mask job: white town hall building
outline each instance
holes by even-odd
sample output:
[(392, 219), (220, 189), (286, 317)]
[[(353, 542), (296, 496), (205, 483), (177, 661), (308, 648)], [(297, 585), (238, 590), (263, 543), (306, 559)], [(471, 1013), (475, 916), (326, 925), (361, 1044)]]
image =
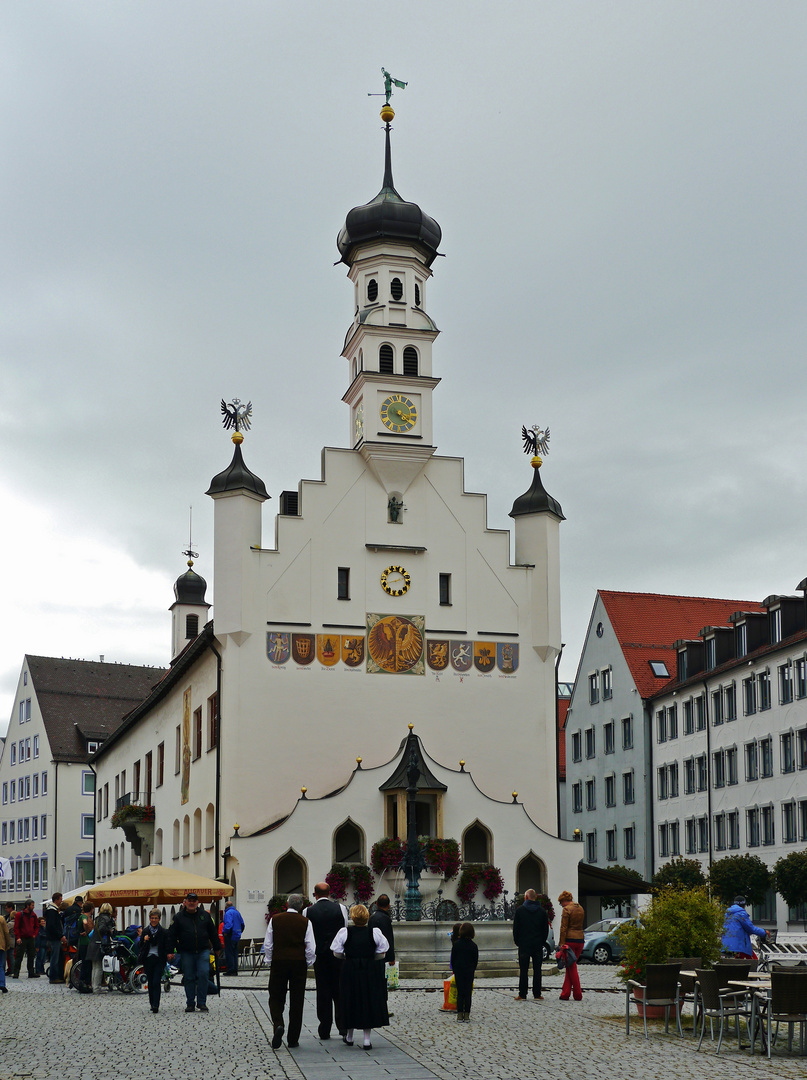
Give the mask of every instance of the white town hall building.
[[(337, 246), (352, 285), (352, 320), (344, 341), (347, 446), (322, 450), (322, 478), (281, 494), (273, 529), (264, 521), (265, 482), (246, 465), (237, 428), (232, 462), (208, 486), (214, 505), (214, 621), (210, 621), (204, 581), (191, 568), (175, 585), (171, 670), (107, 740), (92, 761), (97, 771), (96, 881), (106, 879), (149, 860), (230, 881), (250, 935), (262, 934), (266, 903), (273, 893), (310, 889), (336, 863), (368, 863), (374, 841), (406, 833), (406, 767), (413, 745), (421, 768), (417, 801), (418, 832), (459, 840), (465, 864), (496, 864), (509, 893), (532, 886), (555, 897), (565, 887), (577, 891), (581, 845), (558, 838), (556, 664), (560, 652), (559, 537), (562, 508), (544, 489), (537, 457), (523, 495), (514, 489), (514, 562), (509, 531), (488, 528), (485, 496), (465, 491), (463, 459), (437, 455), (433, 440), (433, 395), (439, 383), (431, 349), (439, 333), (428, 311), (429, 284), (441, 234), (440, 225), (393, 188), (388, 122), (383, 187), (372, 201), (349, 212)], [(109, 823), (117, 805), (153, 805), (154, 823), (140, 826), (140, 857)], [(421, 883), (424, 899), (455, 896), (455, 884), (426, 873)], [(402, 880), (376, 878), (376, 891), (403, 892)]]

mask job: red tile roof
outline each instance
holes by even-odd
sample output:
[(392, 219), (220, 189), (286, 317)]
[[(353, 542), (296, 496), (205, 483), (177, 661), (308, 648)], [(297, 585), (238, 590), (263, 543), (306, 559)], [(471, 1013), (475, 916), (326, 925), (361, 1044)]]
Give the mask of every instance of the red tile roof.
[(570, 698), (558, 698), (558, 773), (560, 779), (565, 779), (566, 775), (566, 733), (565, 729), (567, 714), (570, 703)]
[(660, 690), (670, 680), (654, 676), (649, 661), (664, 661), (671, 678), (675, 679), (677, 654), (672, 644), (679, 639), (696, 639), (699, 631), (706, 626), (729, 626), (728, 617), (735, 611), (764, 612), (763, 605), (753, 601), (623, 592), (599, 590), (599, 594), (617, 637), (641, 697), (646, 699)]

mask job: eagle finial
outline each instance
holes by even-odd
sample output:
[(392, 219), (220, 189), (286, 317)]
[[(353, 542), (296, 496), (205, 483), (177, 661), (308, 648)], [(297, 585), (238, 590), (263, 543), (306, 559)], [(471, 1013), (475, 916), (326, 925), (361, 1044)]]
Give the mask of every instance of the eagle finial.
[(232, 399), (232, 403), (226, 403), (222, 398), (221, 403), (222, 422), (225, 430), (235, 429), (232, 439), (236, 444), (243, 441), (243, 431), (248, 431), (251, 425), (252, 411), (251, 402), (243, 403), (237, 397)]
[(539, 454), (547, 455), (549, 452), (549, 445), (550, 433), (549, 428), (543, 430), (536, 424), (529, 429), (522, 425), (522, 436), (524, 444), (524, 452), (533, 455), (532, 462), (533, 465), (539, 467), (542, 462)]

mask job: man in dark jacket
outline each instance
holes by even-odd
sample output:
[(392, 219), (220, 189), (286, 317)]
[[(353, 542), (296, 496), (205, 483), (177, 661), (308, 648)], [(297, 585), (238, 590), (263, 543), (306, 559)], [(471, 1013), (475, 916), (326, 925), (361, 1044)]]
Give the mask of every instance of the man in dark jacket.
[[(396, 963), (393, 924), (390, 914), (390, 897), (386, 894), (380, 894), (377, 898), (375, 912), (371, 915), (368, 925), (371, 931), (375, 928), (379, 929), (390, 944), (384, 960), (388, 966), (392, 966)], [(385, 979), (385, 992), (387, 989), (387, 984)]]
[(51, 983), (63, 982), (61, 953), (63, 945), (66, 945), (61, 910), (62, 892), (57, 892), (53, 894), (51, 902), (44, 906), (45, 928), (49, 953), (49, 979)]
[(548, 935), (549, 926), (547, 914), (538, 901), (536, 891), (529, 888), (524, 895), (524, 902), (515, 912), (513, 923), (513, 938), (518, 950), (519, 970), (519, 989), (515, 1000), (526, 1001), (529, 978), (529, 966), (531, 960), (533, 965), (533, 997), (537, 1000), (543, 1000), (541, 979), (542, 975), (543, 951)]
[(13, 978), (19, 978), (23, 956), (27, 959), (28, 978), (39, 978), (35, 970), (36, 940), (39, 930), (39, 919), (35, 912), (33, 899), (28, 899), (25, 903), (23, 909), (16, 913), (14, 923), (14, 933), (16, 940), (15, 962)]
[(331, 1029), (334, 1022), (341, 1035), (346, 1031), (341, 1022), (339, 1003), (339, 986), (341, 962), (336, 959), (330, 949), (331, 944), (338, 931), (348, 925), (348, 913), (343, 905), (330, 899), (330, 887), (325, 881), (314, 885), (315, 902), (304, 911), (303, 915), (308, 918), (313, 928), (316, 950), (314, 969), (316, 985), (316, 1006), (319, 1039), (326, 1040), (330, 1038)]
[(216, 928), (208, 913), (199, 909), (198, 895), (189, 891), (182, 907), (175, 916), (169, 932), (169, 948), (180, 955), (181, 966), (186, 997), (186, 1012), (200, 1011), (206, 1014), (209, 1010), (206, 1004), (210, 966), (209, 955), (212, 950), (219, 956), (223, 951)]

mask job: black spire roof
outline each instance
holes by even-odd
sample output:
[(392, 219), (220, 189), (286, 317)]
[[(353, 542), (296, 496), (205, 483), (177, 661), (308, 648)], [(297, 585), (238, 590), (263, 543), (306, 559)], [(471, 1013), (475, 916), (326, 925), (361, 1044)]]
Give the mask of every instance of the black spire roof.
[(551, 512), (561, 520), (566, 520), (559, 502), (546, 492), (540, 477), (540, 468), (536, 467), (533, 470), (533, 480), (530, 489), (516, 499), (509, 516), (513, 518), (524, 515), (543, 512)]
[(206, 494), (213, 495), (229, 491), (244, 490), (254, 493), (264, 499), (270, 498), (263, 481), (248, 469), (243, 460), (240, 444), (236, 443), (232, 460), (228, 468), (214, 477)]
[(176, 602), (184, 604), (211, 606), (206, 603), (205, 596), (207, 584), (204, 578), (197, 574), (192, 569), (188, 570), (178, 578), (174, 585), (174, 590)]
[(390, 140), (390, 127), (387, 123), (385, 135), (385, 169), (382, 189), (371, 202), (351, 209), (337, 238), (337, 246), (343, 262), (350, 265), (355, 248), (361, 244), (384, 238), (418, 244), (423, 251), (430, 266), (433, 261), (442, 237), (440, 225), (416, 204), (403, 200), (394, 187), (392, 174)]

